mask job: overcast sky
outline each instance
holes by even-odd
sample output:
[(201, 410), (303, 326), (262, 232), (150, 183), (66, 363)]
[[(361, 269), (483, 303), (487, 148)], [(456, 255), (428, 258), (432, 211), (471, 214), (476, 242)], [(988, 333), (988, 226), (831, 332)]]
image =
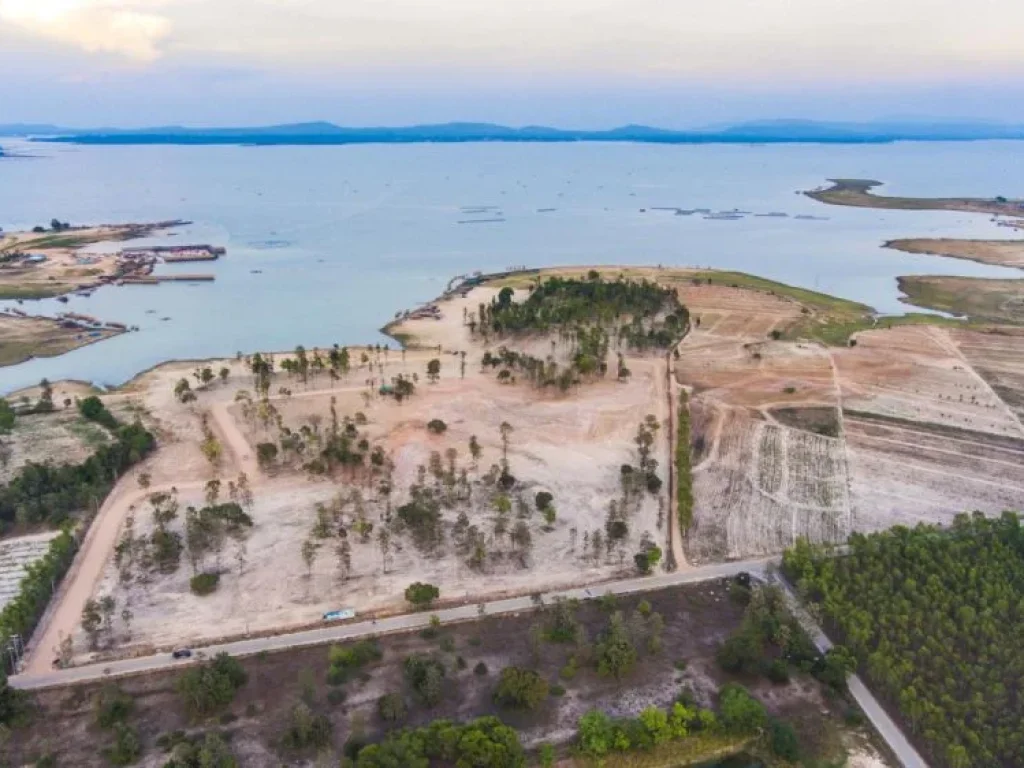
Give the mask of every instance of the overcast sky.
[(75, 125), (239, 125), (324, 119), (352, 126), (480, 119), (517, 125), (539, 123), (576, 127), (601, 127), (633, 122), (682, 127), (753, 118), (863, 119), (913, 116), (1024, 121), (1024, 0), (698, 0), (0, 0), (0, 122), (53, 122)]

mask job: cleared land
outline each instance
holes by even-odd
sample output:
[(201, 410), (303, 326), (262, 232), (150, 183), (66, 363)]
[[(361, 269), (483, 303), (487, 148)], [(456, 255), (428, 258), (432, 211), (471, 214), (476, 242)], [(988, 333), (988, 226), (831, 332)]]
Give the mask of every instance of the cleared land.
[[(513, 341), (470, 333), (471, 317), (506, 284), (520, 301), (538, 273), (523, 273), (454, 294), (388, 328), (419, 347), (405, 351), (349, 348), (350, 370), (333, 380), (324, 371), (306, 381), (282, 370), (298, 358), (278, 354), (265, 403), (253, 397), (254, 378), (247, 360), (167, 364), (142, 375), (114, 398), (129, 398), (145, 410), (162, 436), (158, 452), (141, 467), (151, 485), (143, 490), (135, 477), (123, 480), (98, 515), (87, 556), (38, 640), (30, 667), (46, 670), (61, 632), (74, 632), (77, 658), (92, 657), (89, 640), (78, 627), (85, 600), (110, 595), (117, 605), (112, 632), (98, 641), (98, 655), (148, 652), (181, 644), (315, 625), (324, 611), (346, 607), (382, 614), (407, 610), (401, 592), (413, 581), (436, 583), (445, 602), (593, 583), (634, 570), (633, 557), (647, 539), (667, 553), (675, 517), (668, 487), (625, 494), (620, 466), (638, 464), (637, 429), (649, 414), (658, 426), (650, 451), (663, 480), (670, 456), (666, 426), (670, 412), (664, 353), (625, 354), (629, 375), (616, 382), (611, 358), (609, 375), (559, 391), (481, 365), (483, 354)], [(847, 346), (829, 346), (807, 328), (846, 327), (851, 316), (867, 319), (869, 308), (746, 276), (688, 270), (599, 268), (604, 279), (645, 277), (675, 289), (693, 324), (673, 357), (674, 383), (690, 390), (694, 518), (677, 565), (778, 552), (800, 536), (828, 543), (898, 522), (947, 521), (966, 508), (994, 512), (1023, 504), (1024, 480), (1017, 468), (1024, 439), (1020, 418), (1024, 334), (990, 334), (923, 324), (854, 331)], [(165, 573), (115, 565), (113, 552), (131, 518), (133, 539), (151, 537), (157, 527), (147, 496), (176, 489), (179, 515), (166, 526), (186, 540), (186, 508), (207, 506), (207, 481), (219, 477), (221, 503), (244, 471), (252, 491), (251, 527), (191, 563), (186, 546), (179, 566)], [(334, 423), (383, 457), (376, 470), (340, 467), (329, 477), (301, 469), (309, 459), (287, 445), (312, 446), (332, 432)], [(424, 487), (452, 500), (443, 505), (437, 546), (392, 523)], [(574, 333), (517, 336), (514, 348), (552, 363), (571, 356)], [(203, 597), (190, 591), (190, 578), (200, 571), (220, 574), (217, 590)], [(381, 384), (416, 377), (415, 393), (400, 402), (380, 391)], [(556, 519), (549, 523), (534, 501), (539, 491), (552, 493)], [(282, 446), (279, 457), (260, 466), (257, 446), (270, 441)], [(193, 383), (194, 402), (180, 403), (173, 390), (183, 377)], [(212, 465), (200, 448), (211, 437), (222, 447), (218, 465)], [(512, 487), (502, 492), (503, 422)], [(202, 386), (194, 375), (206, 365), (225, 374)], [(427, 363), (440, 362), (437, 383), (428, 383)], [(585, 276), (589, 269), (552, 270), (560, 276)], [(426, 427), (435, 418), (446, 426), (439, 434)], [(475, 459), (468, 448), (473, 435), (480, 449)], [(991, 344), (1017, 346), (1005, 356)], [(608, 546), (612, 529), (625, 536)], [(128, 607), (130, 623), (115, 618)]]
[(976, 331), (963, 331), (955, 333), (952, 337), (960, 352), (978, 374), (1019, 419), (1024, 419), (1024, 331), (1013, 328), (993, 328), (986, 332)]
[(96, 328), (68, 327), (59, 320), (40, 317), (24, 317), (0, 312), (0, 367), (17, 364), (36, 357), (55, 357), (83, 346), (117, 335), (123, 331), (112, 328)]
[(1024, 477), (1015, 468), (1023, 434), (1019, 418), (1021, 370), (1011, 361), (1024, 359), (1024, 342), (1018, 353), (988, 361), (988, 368), (974, 370), (973, 343), (1020, 338), (926, 325), (907, 325), (858, 331), (850, 337), (855, 346), (833, 347), (788, 338), (811, 321), (822, 327), (837, 325), (817, 298), (809, 307), (782, 286), (754, 291), (741, 287), (745, 282), (729, 277), (729, 285), (684, 283), (679, 293), (698, 322), (680, 347), (675, 369), (678, 381), (690, 390), (695, 503), (694, 524), (685, 539), (687, 558), (696, 562), (774, 552), (803, 535), (813, 541), (842, 541), (853, 531), (880, 530), (898, 522), (947, 521), (966, 508), (995, 512), (1024, 505)]
[(827, 204), (874, 208), (908, 210), (945, 210), (971, 212), (1010, 216), (1019, 216), (1024, 210), (1024, 201), (1004, 198), (970, 198), (964, 197), (942, 198), (923, 198), (876, 195), (871, 192), (873, 188), (884, 185), (880, 181), (860, 179), (829, 179), (831, 186), (823, 189), (804, 192), (807, 196)]
[[(333, 382), (324, 372), (306, 382), (281, 370), (294, 355), (278, 355), (265, 403), (252, 397), (254, 378), (244, 360), (167, 364), (140, 376), (113, 398), (130, 398), (146, 411), (161, 436), (159, 451), (118, 486), (98, 515), (84, 562), (36, 645), (32, 667), (46, 669), (61, 632), (74, 632), (77, 655), (90, 656), (90, 642), (78, 627), (85, 600), (109, 595), (132, 615), (129, 623), (114, 619), (116, 639), (101, 639), (99, 652), (134, 653), (186, 643), (318, 624), (324, 611), (345, 607), (383, 613), (407, 610), (402, 591), (413, 581), (437, 583), (445, 601), (458, 601), (596, 582), (635, 571), (634, 556), (648, 541), (667, 553), (670, 513), (667, 488), (625, 490), (622, 465), (638, 465), (637, 432), (650, 415), (656, 428), (650, 452), (663, 482), (670, 454), (665, 430), (668, 408), (663, 354), (624, 355), (631, 375), (618, 382), (612, 355), (609, 375), (582, 382), (565, 392), (537, 387), (518, 375), (502, 383), (494, 368), (481, 369), (482, 353), (506, 344), (527, 353), (564, 361), (574, 343), (555, 334), (483, 341), (471, 337), (462, 316), (496, 293), (487, 286), (444, 303), (440, 319), (407, 320), (394, 332), (414, 335), (426, 349), (405, 351), (350, 348), (351, 369)], [(208, 505), (206, 482), (219, 477), (221, 502), (243, 471), (252, 490), (252, 504), (244, 505), (253, 527), (191, 566), (187, 546), (179, 567), (168, 573), (114, 562), (113, 552), (130, 517), (134, 541), (151, 536), (157, 527), (148, 496), (175, 488), (179, 514), (167, 527), (187, 544), (186, 510)], [(256, 446), (304, 434), (307, 446), (329, 433), (335, 416), (340, 428), (385, 457), (380, 465), (336, 469), (332, 477), (310, 474), (301, 455), (283, 452), (271, 465), (259, 466)], [(438, 543), (417, 538), (413, 523), (397, 523), (418, 488), (451, 500), (442, 504)], [(190, 580), (196, 571), (219, 572), (218, 590), (204, 597), (191, 592)], [(380, 388), (398, 377), (416, 378), (415, 393), (399, 402)], [(201, 387), (192, 373), (207, 365), (227, 375)], [(223, 449), (216, 467), (200, 448), (209, 433)], [(192, 382), (195, 401), (184, 405), (173, 392), (182, 377)], [(541, 491), (551, 494), (553, 519), (535, 501)], [(441, 363), (436, 384), (428, 381), (427, 363), (436, 358)], [(441, 435), (427, 428), (434, 419), (445, 423)], [(506, 459), (512, 487), (504, 487), (502, 468)], [(480, 453), (474, 458), (468, 445), (474, 435)], [(137, 483), (141, 472), (149, 476), (146, 490)], [(507, 454), (501, 424), (507, 424)], [(314, 547), (307, 561), (303, 547)]]
[(7, 483), (28, 462), (40, 463), (75, 464), (83, 461), (94, 452), (97, 446), (110, 441), (110, 435), (105, 429), (82, 418), (75, 407), (64, 408), (60, 400), (61, 394), (59, 386), (54, 395), (58, 410), (48, 413), (22, 415), (17, 418), (11, 432), (1, 438), (9, 451), (6, 462), (0, 465), (0, 483)]
[(915, 276), (898, 277), (899, 288), (907, 295), (900, 300), (924, 308), (938, 310), (979, 321), (1015, 325), (1024, 324), (1024, 279), (1016, 280), (939, 276)]
[(934, 255), (973, 261), (986, 264), (1019, 268), (1024, 268), (1024, 241), (1016, 240), (979, 240), (916, 238), (889, 240), (883, 246), (910, 253)]
[[(296, 704), (306, 701), (314, 713), (326, 715), (333, 727), (326, 749), (334, 765), (347, 739), (369, 742), (381, 739), (392, 728), (423, 725), (441, 717), (461, 722), (494, 713), (516, 730), (523, 745), (532, 751), (544, 743), (564, 744), (574, 739), (579, 717), (594, 708), (614, 717), (634, 717), (647, 706), (668, 707), (685, 689), (701, 707), (716, 706), (718, 687), (735, 678), (719, 670), (714, 654), (725, 638), (739, 626), (743, 609), (729, 599), (727, 582), (711, 582), (696, 586), (663, 590), (643, 595), (651, 610), (664, 618), (661, 652), (651, 654), (640, 643), (637, 664), (622, 680), (599, 676), (590, 664), (581, 664), (574, 675), (559, 675), (577, 649), (575, 642), (529, 641), (553, 622), (550, 614), (528, 612), (515, 617), (489, 618), (440, 628), (433, 638), (410, 633), (380, 637), (381, 658), (352, 671), (344, 685), (328, 687), (328, 648), (323, 646), (242, 659), (250, 678), (216, 722), (189, 720), (175, 689), (176, 671), (124, 679), (119, 685), (135, 702), (127, 723), (138, 732), (148, 764), (161, 765), (167, 758), (155, 744), (158, 736), (180, 728), (192, 733), (219, 731), (227, 737), (240, 764), (252, 768), (290, 764), (313, 756), (311, 752), (292, 751), (281, 743)], [(864, 730), (845, 726), (846, 703), (824, 695), (816, 680), (797, 673), (788, 684), (742, 679), (773, 715), (793, 722), (806, 757), (839, 761), (848, 752), (856, 765), (885, 766)], [(87, 767), (107, 765), (98, 748), (113, 741), (113, 733), (97, 728), (95, 699), (105, 686), (89, 685), (33, 693), (39, 715), (11, 744), (14, 764), (26, 764), (49, 752), (63, 764)], [(534, 670), (552, 686), (563, 686), (564, 694), (547, 696), (534, 711), (517, 711), (495, 705), (493, 694), (501, 669), (513, 665)], [(443, 696), (432, 708), (419, 702), (403, 679), (403, 659), (413, 654), (433, 654), (445, 668)], [(746, 739), (717, 735), (714, 740), (678, 743), (661, 764), (676, 765), (694, 749), (704, 749), (704, 756), (733, 751)], [(608, 612), (589, 600), (573, 612), (580, 628), (593, 643), (608, 626)], [(377, 700), (388, 693), (402, 696), (409, 713), (392, 725), (380, 719)], [(636, 625), (638, 598), (619, 598), (616, 607)], [(590, 765), (567, 758), (563, 765)], [(638, 753), (628, 757), (640, 759), (653, 755)]]

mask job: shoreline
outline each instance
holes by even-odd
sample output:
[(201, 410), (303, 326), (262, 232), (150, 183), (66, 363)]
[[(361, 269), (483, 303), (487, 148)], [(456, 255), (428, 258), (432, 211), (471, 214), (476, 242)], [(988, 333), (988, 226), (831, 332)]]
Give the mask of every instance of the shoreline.
[(883, 242), (882, 247), (906, 253), (957, 259), (987, 265), (1020, 269), (1024, 270), (1024, 240), (977, 240), (950, 238), (899, 238)]
[[(825, 313), (835, 311), (859, 320), (855, 328), (851, 325), (851, 332), (879, 326), (880, 321), (889, 320), (888, 328), (902, 320), (909, 323), (926, 321), (933, 316), (936, 323), (950, 320), (936, 311), (933, 315), (914, 313), (901, 316), (881, 313), (867, 305), (742, 272), (695, 267), (616, 265), (593, 264), (552, 266), (474, 274), (461, 282), (449, 281), (446, 289), (436, 297), (394, 317), (379, 328), (379, 332), (398, 343), (396, 350), (420, 351), (432, 348), (420, 344), (415, 333), (397, 330), (419, 310), (456, 298), (461, 294), (480, 287), (499, 287), (502, 282), (514, 284), (518, 280), (549, 275), (578, 276), (596, 270), (606, 278), (620, 275), (637, 279), (656, 279), (659, 273), (668, 274), (680, 281), (715, 279), (716, 283), (776, 296), (801, 305), (812, 304)], [(164, 359), (140, 370), (121, 383), (111, 386), (89, 382), (85, 383), (111, 394), (129, 392), (146, 376), (166, 366), (177, 365), (201, 365), (224, 361), (236, 361), (239, 350), (232, 353), (201, 358), (184, 357)], [(243, 357), (257, 352), (276, 355), (288, 355), (294, 352), (294, 348), (274, 351), (256, 350), (242, 351)], [(350, 350), (372, 350), (374, 345), (362, 344), (343, 345)], [(306, 349), (329, 349), (331, 345), (315, 345)], [(30, 388), (20, 387), (2, 395), (6, 396)], [(59, 379), (53, 383), (71, 381), (76, 379)]]

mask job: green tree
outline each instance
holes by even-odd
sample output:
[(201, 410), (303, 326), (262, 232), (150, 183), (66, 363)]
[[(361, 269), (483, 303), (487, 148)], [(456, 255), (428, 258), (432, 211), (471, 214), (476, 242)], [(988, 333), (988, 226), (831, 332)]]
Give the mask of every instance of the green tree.
[(799, 740), (793, 727), (788, 723), (777, 720), (772, 720), (770, 733), (772, 753), (791, 762), (796, 762), (800, 756)]
[(244, 686), (248, 678), (244, 669), (238, 661), (225, 653), (220, 653), (213, 660), (201, 663), (188, 669), (179, 677), (176, 687), (183, 701), (187, 714), (195, 720), (207, 717), (226, 706), (232, 701), (237, 690)]
[(120, 766), (129, 765), (137, 761), (142, 754), (142, 745), (134, 729), (122, 722), (117, 722), (114, 727), (115, 731), (114, 743), (103, 751), (111, 765)]
[(620, 679), (631, 671), (636, 661), (637, 653), (629, 634), (622, 613), (618, 610), (610, 617), (609, 626), (597, 644), (595, 650), (598, 672), (602, 676), (611, 676)]
[(282, 739), (283, 744), (290, 749), (300, 750), (310, 748), (321, 748), (327, 745), (330, 741), (332, 729), (332, 722), (324, 715), (314, 713), (305, 702), (298, 702), (293, 706), (289, 715), (289, 721)]
[(419, 582), (415, 582), (407, 587), (404, 594), (407, 601), (418, 608), (423, 609), (428, 607), (439, 597), (440, 593), (439, 589), (435, 585)]
[(734, 732), (745, 733), (755, 732), (765, 726), (767, 719), (767, 713), (763, 704), (753, 697), (749, 693), (742, 685), (731, 683), (721, 688), (719, 706), (721, 721), (726, 728)]
[(431, 707), (439, 703), (443, 695), (443, 681), (445, 674), (444, 665), (436, 658), (420, 654), (415, 654), (406, 658), (403, 664), (403, 672), (407, 682), (421, 702), (426, 706)]
[(498, 704), (506, 707), (531, 710), (535, 708), (547, 698), (549, 691), (548, 682), (536, 672), (532, 670), (511, 666), (503, 669), (494, 693), (494, 699)]

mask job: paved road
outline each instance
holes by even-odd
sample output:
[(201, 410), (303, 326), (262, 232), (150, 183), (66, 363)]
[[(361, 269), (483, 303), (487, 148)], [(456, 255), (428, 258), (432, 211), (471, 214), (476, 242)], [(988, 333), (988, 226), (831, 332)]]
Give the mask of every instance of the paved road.
[[(865, 685), (857, 674), (849, 676), (848, 687), (851, 695), (863, 711), (879, 734), (886, 742), (904, 768), (929, 768), (927, 763), (911, 744), (900, 729)], [(809, 614), (805, 611), (796, 598), (789, 584), (780, 578), (776, 581), (782, 586), (791, 609), (794, 613), (819, 650), (823, 653), (832, 647), (832, 643)]]
[[(383, 618), (375, 622), (365, 621), (328, 626), (311, 630), (231, 642), (204, 647), (201, 652), (208, 656), (223, 652), (236, 656), (251, 655), (266, 651), (276, 651), (394, 632), (414, 630), (428, 626), (431, 615), (435, 615), (444, 623), (472, 620), (484, 615), (510, 614), (535, 608), (534, 598), (519, 597), (438, 610), (433, 614), (425, 612)], [(543, 594), (542, 600), (548, 604), (558, 597), (586, 599), (608, 593), (623, 594), (656, 590), (661, 588), (731, 576), (744, 571), (760, 576), (768, 563), (775, 562), (778, 558), (765, 558), (692, 568), (671, 573), (623, 580), (582, 588)], [(194, 662), (173, 660), (167, 653), (156, 655), (56, 670), (26, 672), (10, 678), (11, 685), (23, 689), (37, 689), (184, 666)]]

